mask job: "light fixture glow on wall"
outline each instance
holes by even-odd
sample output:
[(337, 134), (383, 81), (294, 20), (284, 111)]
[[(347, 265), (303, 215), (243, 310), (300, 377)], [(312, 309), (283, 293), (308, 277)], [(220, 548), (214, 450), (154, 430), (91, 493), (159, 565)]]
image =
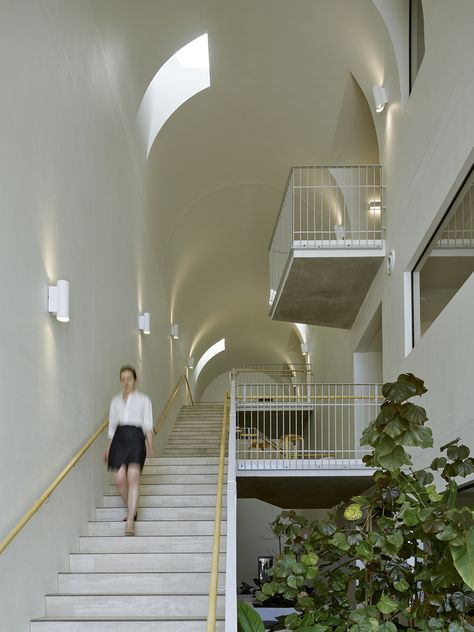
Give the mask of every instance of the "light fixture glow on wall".
[(306, 356), (309, 352), (308, 345), (305, 343), (301, 343), (301, 349), (302, 355)]
[(171, 325), (170, 334), (173, 339), (176, 340), (179, 338), (179, 325), (176, 323), (175, 323)]
[(138, 325), (139, 329), (143, 334), (147, 334), (147, 335), (151, 333), (151, 317), (150, 313), (146, 312), (144, 313), (139, 315), (138, 321)]
[(69, 282), (65, 280), (58, 280), (57, 285), (48, 287), (48, 310), (51, 314), (55, 315), (57, 320), (60, 322), (69, 322), (70, 319), (69, 314)]
[(379, 216), (381, 213), (382, 209), (381, 202), (379, 201), (373, 201), (369, 203), (369, 214), (373, 216)]
[(188, 360), (187, 364), (187, 368), (189, 369), (193, 369), (194, 367), (195, 362), (195, 358), (194, 357), (190, 357)]
[(381, 113), (384, 109), (384, 108), (388, 101), (385, 87), (381, 86), (373, 86), (372, 89), (376, 112)]

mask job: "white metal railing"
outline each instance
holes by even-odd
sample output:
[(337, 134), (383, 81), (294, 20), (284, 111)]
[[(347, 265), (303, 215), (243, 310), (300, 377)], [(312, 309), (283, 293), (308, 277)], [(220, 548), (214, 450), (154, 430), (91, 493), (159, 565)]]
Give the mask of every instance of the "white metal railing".
[(274, 300), (282, 278), (290, 260), (290, 253), (295, 249), (313, 249), (334, 250), (359, 249), (370, 250), (383, 248), (385, 225), (385, 213), (383, 196), (382, 169), (380, 165), (367, 165), (365, 166), (327, 166), (293, 167), (290, 172), (270, 246), (270, 304)]
[(459, 199), (447, 216), (434, 245), (434, 250), (455, 249), (465, 249), (472, 250), (474, 247), (474, 174), (472, 174)]
[(363, 431), (378, 414), (381, 401), (381, 385), (377, 384), (239, 383), (234, 383), (236, 420), (235, 437), (236, 470), (278, 470), (357, 469), (364, 467), (361, 459), (368, 451), (360, 446), (360, 437)]

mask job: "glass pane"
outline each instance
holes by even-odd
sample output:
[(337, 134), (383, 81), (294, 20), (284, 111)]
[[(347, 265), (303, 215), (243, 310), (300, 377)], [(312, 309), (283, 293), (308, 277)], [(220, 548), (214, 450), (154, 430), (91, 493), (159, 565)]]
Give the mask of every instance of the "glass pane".
[(455, 200), (450, 211), (431, 242), (431, 247), (416, 271), (420, 273), (419, 280), (420, 288), (419, 297), (420, 331), (421, 336), (425, 332), (474, 271), (474, 172), (472, 172)]

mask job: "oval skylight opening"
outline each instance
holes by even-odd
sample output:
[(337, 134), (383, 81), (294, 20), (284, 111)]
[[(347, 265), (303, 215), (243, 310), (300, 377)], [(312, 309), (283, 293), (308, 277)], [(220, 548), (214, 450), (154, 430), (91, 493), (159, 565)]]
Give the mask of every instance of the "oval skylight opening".
[(201, 357), (198, 362), (195, 369), (194, 377), (197, 382), (200, 373), (206, 364), (216, 355), (221, 352), (225, 350), (225, 339), (222, 339), (216, 343), (209, 348)]
[(185, 102), (196, 94), (210, 86), (208, 37), (206, 33), (185, 45), (166, 61), (156, 74), (150, 83), (144, 95), (138, 111), (137, 120), (139, 131), (146, 153), (147, 160), (157, 135), (170, 116)]

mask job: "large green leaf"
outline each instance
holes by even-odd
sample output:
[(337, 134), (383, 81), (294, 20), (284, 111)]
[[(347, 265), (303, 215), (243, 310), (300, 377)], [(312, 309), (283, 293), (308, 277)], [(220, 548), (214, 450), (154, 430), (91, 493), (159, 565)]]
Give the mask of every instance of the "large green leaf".
[(410, 422), (422, 425), (428, 420), (427, 416), (426, 411), (423, 407), (416, 405), (410, 402), (405, 402), (400, 408), (400, 414), (402, 417)]
[(401, 403), (410, 398), (416, 395), (421, 395), (427, 391), (422, 380), (416, 377), (412, 373), (398, 375), (397, 382), (387, 383), (383, 385), (382, 393), (386, 399), (394, 403)]
[(383, 456), (377, 456), (381, 467), (391, 472), (401, 468), (404, 464), (408, 465), (412, 463), (408, 455), (402, 446), (396, 446), (394, 450), (388, 454)]
[(464, 544), (461, 546), (450, 546), (451, 553), (455, 567), (464, 582), (474, 591), (474, 527), (472, 527), (464, 533)]
[(244, 602), (237, 602), (237, 612), (239, 632), (265, 632), (264, 624), (259, 614), (250, 606)]
[(381, 598), (376, 605), (379, 611), (384, 614), (389, 614), (396, 610), (399, 606), (398, 601), (391, 599), (388, 595), (382, 594)]
[(377, 457), (384, 456), (391, 453), (395, 448), (396, 446), (392, 438), (386, 435), (382, 435), (378, 441), (374, 444), (375, 452)]
[(397, 437), (408, 430), (409, 425), (407, 421), (398, 415), (397, 415), (384, 427), (383, 432), (392, 438)]

